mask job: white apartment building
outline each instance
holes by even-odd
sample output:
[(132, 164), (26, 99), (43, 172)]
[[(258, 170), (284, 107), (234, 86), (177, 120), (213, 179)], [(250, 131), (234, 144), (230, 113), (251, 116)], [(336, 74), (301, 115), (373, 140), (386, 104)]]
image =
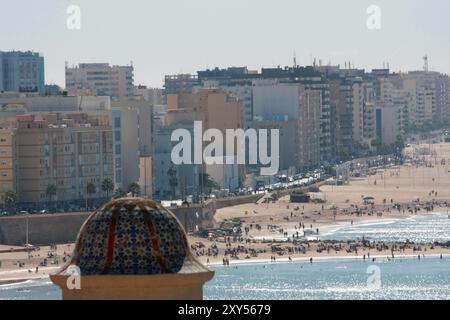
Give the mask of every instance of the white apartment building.
[(77, 66), (69, 67), (66, 65), (65, 71), (66, 85), (66, 89), (69, 95), (86, 95), (109, 96), (114, 100), (121, 99), (128, 99), (133, 97), (134, 93), (134, 83), (133, 66), (111, 66), (107, 63), (82, 63)]

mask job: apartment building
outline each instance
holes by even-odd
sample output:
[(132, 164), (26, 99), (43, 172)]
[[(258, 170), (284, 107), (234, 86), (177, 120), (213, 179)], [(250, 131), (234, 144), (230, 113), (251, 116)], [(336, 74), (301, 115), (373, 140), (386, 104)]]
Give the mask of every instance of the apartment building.
[[(20, 203), (37, 203), (51, 201), (69, 202), (88, 198), (86, 186), (89, 182), (93, 182), (96, 186), (97, 191), (96, 196), (101, 195), (101, 183), (106, 178), (114, 179), (114, 165), (113, 160), (114, 152), (112, 143), (113, 139), (111, 127), (100, 124), (98, 120), (83, 113), (72, 113), (68, 114), (56, 113), (42, 113), (38, 115), (27, 114), (17, 115), (17, 126), (13, 131), (15, 142), (13, 146), (17, 168), (14, 181), (15, 185), (13, 189), (18, 195)], [(46, 190), (50, 184), (55, 185), (58, 193), (50, 200)]]
[[(320, 143), (321, 129), (320, 125), (321, 117), (321, 108), (323, 101), (322, 91), (313, 89), (304, 84), (286, 83), (273, 83), (266, 86), (255, 86), (253, 89), (253, 109), (256, 122), (265, 122), (269, 123), (274, 122), (281, 124), (283, 136), (289, 134), (291, 126), (295, 126), (294, 133), (294, 140), (289, 140), (293, 138), (288, 136), (287, 140), (293, 142), (289, 148), (280, 148), (280, 163), (284, 164), (281, 169), (287, 169), (292, 165), (301, 170), (307, 170), (319, 165), (321, 161), (320, 150)], [(291, 159), (295, 159), (296, 163), (292, 163)], [(257, 127), (262, 128), (261, 123)], [(286, 141), (280, 142), (281, 145)]]
[(66, 65), (65, 71), (66, 89), (69, 95), (86, 95), (109, 96), (114, 100), (119, 99), (131, 99), (134, 94), (134, 69), (132, 65), (128, 66), (111, 66), (107, 63), (82, 63), (77, 66), (69, 67)]
[[(242, 128), (242, 118), (241, 105), (238, 98), (231, 95), (222, 89), (208, 89), (202, 88), (196, 90), (192, 93), (171, 94), (167, 96), (167, 107), (166, 122), (168, 126), (173, 126), (177, 124), (184, 124), (188, 127), (192, 126), (194, 121), (201, 121), (203, 130), (212, 129), (219, 129), (224, 136), (227, 129), (235, 129)], [(213, 165), (206, 165), (201, 169), (203, 173), (214, 174), (217, 170), (217, 166)], [(229, 172), (234, 172), (238, 170), (239, 174), (242, 178), (245, 170), (245, 166), (234, 164), (235, 168), (231, 168)], [(224, 180), (216, 181), (220, 186), (229, 187), (230, 183)], [(225, 179), (226, 175), (216, 175), (216, 178)], [(238, 187), (238, 184), (233, 182), (232, 185), (233, 189)], [(243, 179), (233, 179), (233, 181), (243, 181)], [(225, 155), (226, 150), (223, 150), (223, 155)], [(188, 169), (197, 170), (193, 167)]]
[(0, 205), (5, 205), (5, 194), (9, 191), (15, 191), (16, 181), (17, 177), (16, 172), (17, 164), (15, 142), (15, 130), (7, 128), (8, 129), (0, 129)]
[[(137, 117), (127, 119), (135, 119), (135, 122), (122, 121), (124, 114), (127, 109), (126, 107), (115, 110), (111, 109), (111, 104), (110, 97), (88, 96), (57, 96), (43, 97), (18, 94), (0, 94), (0, 127), (7, 128), (16, 128), (16, 115), (30, 114), (38, 116), (43, 113), (86, 113), (92, 118), (99, 122), (100, 126), (110, 126), (114, 132), (114, 159), (115, 181), (116, 187), (122, 187), (126, 188), (127, 186), (122, 184), (124, 175), (136, 180), (139, 178), (124, 170), (125, 163), (130, 162), (130, 158), (135, 159), (134, 164), (130, 166), (131, 170), (139, 173), (138, 144), (128, 143), (127, 147), (130, 152), (122, 154), (122, 141), (128, 141), (121, 136), (124, 135), (129, 135), (132, 142), (133, 136), (133, 128), (138, 128)], [(144, 121), (152, 116), (146, 116), (141, 120)], [(138, 140), (137, 134), (133, 139)], [(150, 125), (147, 130), (152, 130)], [(134, 151), (131, 146), (136, 146)], [(137, 105), (141, 102), (135, 102)]]
[(6, 91), (15, 92), (37, 93), (41, 95), (45, 95), (45, 82), (44, 61), (44, 57), (37, 53), (29, 51), (14, 51), (4, 52), (0, 51), (0, 92)]
[(163, 94), (164, 96), (164, 90), (160, 88), (148, 88), (147, 86), (139, 85), (140, 86), (135, 86), (134, 93), (134, 98), (139, 100), (143, 100), (149, 102), (152, 106), (158, 105), (162, 105), (164, 102)]

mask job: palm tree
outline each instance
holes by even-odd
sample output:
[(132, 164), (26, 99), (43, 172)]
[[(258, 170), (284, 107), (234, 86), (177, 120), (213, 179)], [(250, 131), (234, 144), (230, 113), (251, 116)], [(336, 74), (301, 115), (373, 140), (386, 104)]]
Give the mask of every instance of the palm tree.
[(178, 186), (177, 173), (177, 172), (174, 166), (173, 165), (168, 169), (167, 174), (169, 178), (169, 184), (171, 189), (172, 199), (172, 200), (175, 198), (176, 194), (176, 187)]
[(5, 201), (5, 206), (9, 209), (15, 208), (18, 199), (17, 195), (14, 191), (10, 190), (5, 193), (5, 198), (4, 203)]
[(202, 182), (201, 182), (208, 192), (209, 193), (213, 192), (212, 191), (212, 189), (219, 189), (220, 187), (218, 183), (207, 173), (203, 173), (202, 175), (201, 173), (200, 179), (202, 179)]
[(126, 196), (126, 192), (125, 190), (121, 188), (116, 188), (114, 192), (113, 197), (114, 198), (116, 199), (121, 198)]
[(50, 206), (50, 202), (54, 199), (52, 198), (57, 195), (57, 188), (55, 184), (48, 184), (46, 190), (46, 195), (48, 202), (48, 207)]
[(110, 192), (114, 191), (114, 183), (112, 179), (108, 177), (102, 181), (102, 183), (101, 187), (102, 191), (106, 192), (106, 195), (108, 199), (109, 197)]
[(128, 192), (130, 193), (134, 196), (138, 196), (140, 193), (140, 187), (138, 183), (134, 182), (132, 183), (128, 186)]
[(97, 190), (95, 183), (91, 182), (88, 182), (86, 186), (86, 195), (87, 193), (86, 202), (86, 212), (88, 209), (88, 198), (90, 198), (90, 196), (96, 193), (96, 188)]

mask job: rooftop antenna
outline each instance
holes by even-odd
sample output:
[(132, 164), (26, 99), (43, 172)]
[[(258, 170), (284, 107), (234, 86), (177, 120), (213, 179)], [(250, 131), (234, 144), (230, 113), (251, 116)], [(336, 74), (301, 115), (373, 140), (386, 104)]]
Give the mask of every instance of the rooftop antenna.
[(423, 57), (424, 63), (423, 70), (426, 72), (430, 71), (429, 70), (429, 62), (428, 55), (426, 55)]

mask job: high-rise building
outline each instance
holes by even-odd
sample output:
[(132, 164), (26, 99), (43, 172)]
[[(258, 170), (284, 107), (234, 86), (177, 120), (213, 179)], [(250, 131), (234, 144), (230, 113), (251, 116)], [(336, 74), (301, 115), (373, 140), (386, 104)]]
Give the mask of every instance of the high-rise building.
[[(14, 143), (11, 142), (14, 158), (17, 168), (12, 179), (15, 184), (11, 190), (17, 193), (19, 202), (23, 204), (33, 204), (51, 201), (66, 202), (76, 201), (93, 196), (87, 193), (87, 183), (95, 183), (97, 194), (101, 194), (101, 182), (107, 178), (114, 179), (114, 171), (112, 139), (112, 132), (111, 127), (100, 123), (98, 119), (91, 117), (84, 113), (72, 113), (68, 114), (54, 113), (42, 113), (37, 115), (28, 114), (18, 115), (16, 128), (11, 129)], [(56, 195), (49, 195), (47, 189), (49, 185), (56, 186)], [(7, 150), (11, 150), (11, 146), (7, 146)]]
[(66, 66), (65, 71), (66, 85), (66, 89), (69, 95), (87, 95), (110, 96), (112, 100), (121, 99), (131, 99), (134, 94), (134, 83), (133, 66), (111, 66), (106, 63), (82, 63), (77, 66), (71, 67)]
[(0, 51), (0, 92), (7, 91), (15, 92), (38, 93), (41, 95), (45, 95), (45, 83), (44, 62), (44, 58), (38, 53), (27, 51), (26, 52), (18, 51), (4, 52)]
[[(121, 108), (112, 111), (110, 97), (86, 96), (51, 96), (45, 97), (27, 96), (23, 96), (19, 94), (0, 94), (0, 127), (7, 128), (16, 128), (16, 115), (31, 114), (38, 116), (43, 113), (86, 113), (90, 117), (95, 119), (103, 126), (111, 126), (114, 136), (114, 155), (115, 187), (127, 187), (122, 184), (124, 180), (123, 177), (129, 173), (124, 170), (124, 165), (129, 159), (134, 157), (135, 161), (135, 165), (130, 165), (130, 171), (135, 169), (134, 173), (139, 171), (139, 164), (137, 156), (139, 151), (137, 141), (134, 145), (132, 141), (127, 146), (129, 153), (122, 154), (122, 141), (128, 141), (121, 136), (126, 134), (130, 135), (134, 128), (138, 128), (137, 119), (135, 122), (129, 123), (123, 119), (125, 116)], [(136, 111), (130, 111), (129, 114), (136, 113)], [(136, 141), (139, 139), (137, 135), (135, 137)], [(152, 130), (150, 125), (147, 130)], [(143, 122), (147, 117), (143, 117)], [(133, 118), (138, 119), (137, 115)], [(139, 101), (133, 104), (139, 104)], [(128, 119), (134, 119), (130, 116)], [(128, 109), (124, 106), (124, 110)], [(135, 146), (134, 150), (131, 148)]]
[[(191, 128), (194, 121), (202, 121), (202, 130), (213, 129), (218, 129), (225, 136), (227, 128), (233, 130), (235, 129), (242, 128), (242, 118), (241, 105), (239, 99), (220, 88), (210, 89), (198, 89), (191, 93), (172, 94), (167, 96), (168, 108), (166, 119), (167, 126), (172, 127), (181, 124), (187, 128)], [(204, 165), (201, 169), (200, 175), (206, 173), (212, 175), (217, 179), (216, 183), (221, 187), (235, 189), (239, 186), (239, 182), (243, 180), (244, 166), (240, 164), (218, 166), (223, 169), (227, 167), (227, 172), (232, 173), (238, 172), (241, 178), (237, 178), (233, 174), (233, 179), (229, 178), (230, 174), (217, 175), (218, 165)], [(186, 185), (190, 181), (199, 181), (197, 180), (191, 180), (192, 172), (198, 170), (198, 166), (187, 166), (183, 169), (192, 171), (186, 175)], [(166, 167), (157, 170), (162, 174), (169, 170), (171, 163), (165, 160)], [(225, 155), (226, 149), (221, 153)], [(155, 183), (160, 183), (157, 178)], [(158, 159), (156, 165), (159, 168)], [(189, 184), (185, 187), (189, 190)], [(185, 183), (183, 179), (181, 182)]]
[[(116, 183), (125, 189), (132, 183), (139, 182), (140, 178), (140, 169), (141, 157), (147, 157), (144, 168), (148, 168), (149, 161), (152, 162), (154, 137), (153, 130), (153, 108), (147, 101), (124, 100), (122, 101), (114, 101), (111, 103), (113, 120), (116, 162), (118, 167), (121, 167), (120, 172), (116, 172)], [(142, 171), (148, 177), (150, 173)], [(151, 183), (147, 179), (147, 184)]]
[[(171, 141), (172, 132), (177, 129), (181, 129), (188, 130), (191, 135), (193, 135), (193, 121), (179, 122), (157, 128), (155, 134), (155, 145), (154, 178), (155, 182), (154, 195), (155, 198), (164, 200), (165, 199), (184, 197), (186, 195), (192, 195), (201, 193), (200, 174), (203, 166), (199, 164), (186, 164), (174, 165), (171, 158), (172, 147), (178, 142)], [(193, 145), (191, 151), (193, 153)]]
[(277, 68), (263, 68), (260, 72), (248, 70), (246, 67), (235, 67), (224, 69), (220, 69), (216, 68), (211, 70), (198, 71), (198, 81), (200, 86), (207, 87), (218, 87), (238, 97), (241, 103), (242, 109), (242, 122), (245, 129), (252, 127), (255, 119), (260, 121), (255, 113), (254, 104), (253, 88), (270, 83), (299, 83), (303, 85), (308, 89), (321, 91), (320, 126), (320, 154), (322, 163), (333, 162), (335, 156), (333, 150), (331, 124), (331, 109), (329, 93), (329, 86), (327, 80), (322, 73), (316, 70), (312, 67), (295, 67)]
[[(254, 105), (253, 106), (254, 116), (259, 128), (264, 128), (261, 122), (265, 122), (271, 127), (273, 122), (280, 123), (282, 129), (280, 133), (284, 135), (290, 132), (289, 128), (294, 125), (294, 137), (287, 137), (287, 141), (294, 139), (295, 143), (291, 143), (290, 148), (280, 148), (280, 162), (285, 165), (280, 169), (287, 169), (292, 165), (303, 171), (316, 167), (320, 164), (321, 160), (320, 153), (321, 117), (322, 95), (322, 91), (310, 88), (306, 85), (298, 83), (275, 83), (264, 86), (262, 85), (254, 87), (253, 92)], [(295, 159), (294, 164), (291, 159)], [(286, 142), (280, 142), (281, 145)]]
[(375, 121), (376, 134), (377, 138), (384, 144), (388, 145), (396, 143), (398, 137), (404, 136), (404, 120), (403, 111), (401, 107), (392, 105), (390, 106), (377, 106), (375, 110), (375, 115), (376, 123)]
[(198, 77), (190, 74), (179, 74), (175, 75), (165, 75), (164, 90), (163, 103), (167, 105), (167, 96), (171, 94), (187, 93), (191, 93), (194, 88), (199, 85)]
[(164, 102), (163, 94), (164, 90), (159, 88), (149, 88), (145, 86), (141, 85), (137, 86), (135, 86), (134, 95), (135, 95), (135, 99), (142, 100), (149, 102), (152, 106), (158, 105), (162, 105)]
[(0, 204), (5, 204), (5, 196), (7, 192), (11, 191), (15, 191), (15, 187), (17, 184), (17, 175), (16, 171), (17, 167), (16, 155), (15, 140), (14, 129), (7, 128), (2, 130), (0, 127)]

